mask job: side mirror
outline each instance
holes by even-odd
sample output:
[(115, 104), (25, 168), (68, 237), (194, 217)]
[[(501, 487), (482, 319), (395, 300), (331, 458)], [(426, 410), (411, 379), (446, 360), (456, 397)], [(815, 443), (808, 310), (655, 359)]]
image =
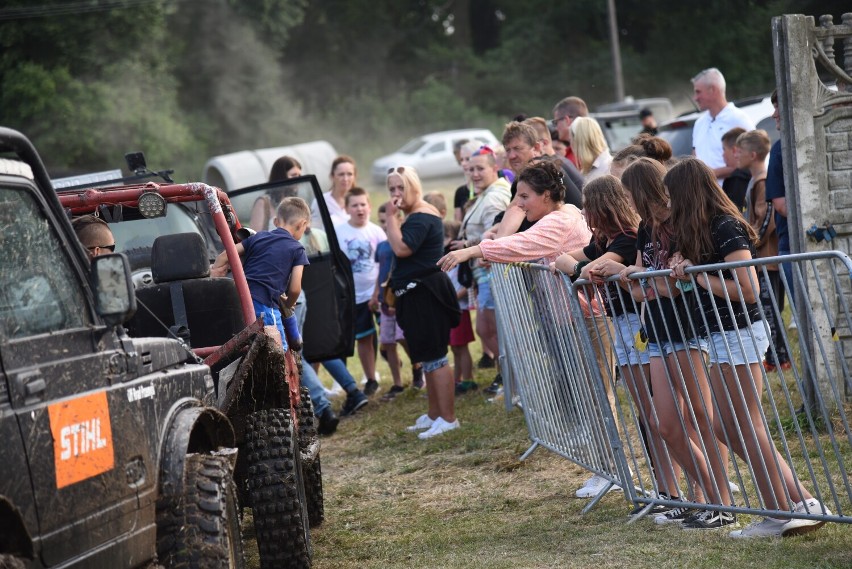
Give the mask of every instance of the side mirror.
[(95, 303), (96, 311), (108, 325), (117, 325), (126, 322), (135, 312), (137, 307), (129, 263), (124, 254), (118, 253), (114, 253), (93, 257), (91, 265), (91, 286), (95, 296)]

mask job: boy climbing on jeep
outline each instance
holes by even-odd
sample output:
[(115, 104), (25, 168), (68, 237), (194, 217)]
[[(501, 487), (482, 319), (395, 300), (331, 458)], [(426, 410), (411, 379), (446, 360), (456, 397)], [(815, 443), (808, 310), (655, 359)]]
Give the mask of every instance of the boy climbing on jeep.
[[(269, 231), (261, 231), (236, 244), (236, 248), (241, 257), (256, 316), (263, 315), (266, 323), (275, 325), (281, 335), (282, 345), (287, 349), (287, 341), (278, 302), (279, 297), (286, 292), (285, 306), (292, 309), (301, 292), (303, 267), (309, 264), (304, 248), (299, 242), (307, 227), (310, 217), (310, 210), (303, 198), (289, 197), (280, 201), (274, 221), (276, 229)], [(216, 259), (210, 271), (212, 277), (225, 277), (230, 267), (226, 253), (222, 252)]]

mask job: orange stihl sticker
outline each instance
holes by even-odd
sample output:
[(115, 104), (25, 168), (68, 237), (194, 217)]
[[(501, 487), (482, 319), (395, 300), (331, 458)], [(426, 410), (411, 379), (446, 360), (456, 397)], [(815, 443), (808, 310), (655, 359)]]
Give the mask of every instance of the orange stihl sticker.
[(114, 467), (114, 458), (110, 419), (106, 394), (101, 392), (48, 406), (50, 425), (54, 443), (54, 456), (57, 488), (62, 488), (110, 470)]

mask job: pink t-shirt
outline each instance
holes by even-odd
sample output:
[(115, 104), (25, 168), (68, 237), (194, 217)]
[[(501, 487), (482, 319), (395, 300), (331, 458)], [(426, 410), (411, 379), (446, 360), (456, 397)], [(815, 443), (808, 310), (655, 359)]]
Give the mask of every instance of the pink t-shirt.
[(541, 261), (547, 263), (553, 262), (560, 254), (585, 247), (590, 241), (592, 234), (579, 210), (574, 205), (566, 205), (558, 210), (546, 215), (525, 231), (493, 240), (484, 240), (479, 245), (485, 259), (494, 262), (504, 262)]

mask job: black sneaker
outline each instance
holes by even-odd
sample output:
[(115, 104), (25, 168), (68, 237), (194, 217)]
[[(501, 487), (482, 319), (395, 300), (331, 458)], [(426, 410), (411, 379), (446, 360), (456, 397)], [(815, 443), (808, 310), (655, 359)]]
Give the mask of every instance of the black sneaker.
[(663, 525), (677, 523), (679, 524), (692, 517), (698, 513), (698, 510), (686, 507), (676, 507), (657, 515), (653, 519), (655, 524), (659, 525)]
[(500, 390), (503, 386), (503, 380), (502, 376), (499, 372), (490, 386), (484, 389), (484, 392), (488, 394), (496, 394), (500, 392)]
[(374, 379), (369, 379), (366, 383), (364, 387), (363, 392), (366, 396), (371, 396), (376, 393), (379, 387), (379, 383)]
[[(660, 504), (655, 504), (647, 511), (646, 515), (654, 516), (663, 514), (675, 508)], [(649, 504), (639, 503), (634, 508), (628, 515), (631, 517), (636, 515), (643, 511)], [(664, 493), (660, 493), (658, 498), (666, 500), (679, 500), (678, 496), (673, 498)]]
[(697, 530), (712, 529), (717, 529), (730, 526), (737, 524), (737, 519), (735, 514), (728, 512), (705, 510), (690, 520), (683, 521), (682, 527), (685, 529)]
[(339, 418), (329, 406), (325, 408), (323, 412), (318, 416), (319, 422), (317, 430), (318, 434), (323, 435), (332, 435), (336, 430), (339, 422)]
[(402, 386), (393, 385), (381, 398), (381, 401), (391, 401), (396, 398), (396, 396), (404, 392), (405, 388)]
[(455, 387), (455, 395), (461, 395), (472, 391), (476, 391), (479, 387), (477, 383), (471, 380), (467, 380), (456, 384)]
[(483, 354), (479, 361), (477, 365), (480, 369), (493, 368), (495, 367), (495, 362), (493, 358), (486, 353)]
[(340, 413), (340, 416), (348, 416), (353, 415), (364, 406), (368, 404), (369, 401), (367, 396), (359, 390), (356, 390), (349, 394), (348, 394)]
[(412, 374), (413, 378), (412, 383), (412, 387), (416, 389), (422, 389), (425, 385), (425, 374), (422, 366), (412, 366)]

